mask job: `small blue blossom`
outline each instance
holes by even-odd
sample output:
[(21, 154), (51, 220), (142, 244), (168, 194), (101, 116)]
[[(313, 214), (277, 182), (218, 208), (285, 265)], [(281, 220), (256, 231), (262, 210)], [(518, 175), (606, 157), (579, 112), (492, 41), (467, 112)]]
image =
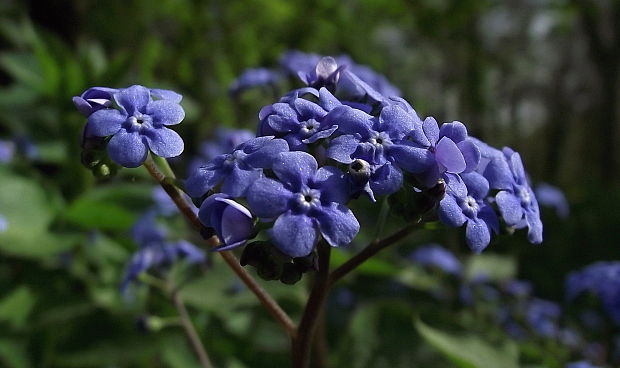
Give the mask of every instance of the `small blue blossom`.
[(237, 129), (217, 128), (212, 139), (210, 139), (201, 144), (198, 152), (198, 156), (193, 159), (188, 166), (188, 172), (192, 173), (200, 167), (206, 165), (211, 160), (220, 155), (231, 152), (239, 145), (255, 137), (254, 133), (245, 129)]
[(538, 334), (544, 337), (549, 338), (556, 337), (558, 332), (558, 322), (561, 315), (561, 310), (558, 304), (550, 301), (535, 298), (528, 303), (526, 311), (526, 320), (529, 326)]
[(535, 194), (530, 186), (519, 154), (511, 149), (507, 147), (503, 149), (504, 159), (498, 158), (493, 159), (489, 162), (484, 171), (484, 176), (488, 178), (492, 188), (501, 190), (497, 193), (495, 198), (497, 205), (502, 216), (507, 225), (518, 229), (528, 227), (528, 240), (533, 243), (541, 243), (543, 238), (543, 227), (540, 218), (539, 206)]
[(503, 287), (506, 292), (514, 297), (519, 298), (523, 298), (528, 297), (531, 293), (533, 288), (531, 282), (522, 280), (517, 280), (511, 279), (504, 283)]
[(247, 191), (247, 200), (253, 213), (265, 220), (276, 219), (271, 234), (274, 245), (284, 253), (292, 257), (302, 257), (310, 254), (319, 239), (318, 232), (332, 246), (344, 246), (351, 242), (359, 230), (359, 224), (352, 211), (343, 205), (348, 199), (347, 183), (341, 172), (336, 167), (326, 166), (319, 168), (314, 157), (304, 152), (283, 152), (273, 166), (273, 170), (278, 180), (260, 177)]
[(559, 188), (546, 183), (542, 183), (537, 185), (535, 189), (535, 193), (539, 204), (543, 206), (548, 207), (555, 209), (556, 215), (561, 218), (567, 218), (570, 212), (569, 204), (562, 190)]
[(351, 164), (358, 160), (368, 163), (370, 167), (369, 185), (373, 193), (379, 195), (394, 193), (401, 188), (403, 177), (402, 170), (414, 173), (419, 173), (427, 169), (432, 162), (431, 152), (427, 149), (414, 146), (403, 138), (412, 131), (421, 128), (419, 119), (414, 111), (407, 111), (398, 105), (391, 105), (382, 109), (379, 117), (374, 117), (360, 110), (347, 106), (342, 106), (335, 109), (330, 113), (333, 119), (338, 122), (338, 131), (341, 135), (333, 139), (330, 143), (326, 153), (328, 157), (342, 163)]
[(8, 230), (8, 222), (6, 218), (2, 215), (0, 215), (0, 233), (5, 232)]
[(580, 294), (588, 292), (597, 296), (600, 300), (604, 309), (611, 319), (620, 327), (620, 262), (616, 261), (614, 262), (598, 262), (590, 265), (579, 271), (574, 272), (569, 275), (566, 282), (566, 292), (569, 299), (574, 299)]
[(182, 121), (185, 115), (183, 108), (179, 104), (180, 96), (171, 91), (161, 90), (150, 90), (141, 86), (136, 85), (117, 91), (111, 96), (120, 109), (108, 108), (98, 109), (88, 116), (88, 122), (85, 128), (85, 136), (104, 137), (111, 136), (108, 145), (108, 152), (112, 160), (120, 165), (127, 167), (136, 167), (141, 165), (146, 158), (149, 149), (155, 154), (162, 157), (174, 157), (180, 155), (184, 148), (183, 140), (178, 134), (165, 126), (178, 124)]
[(183, 259), (190, 264), (203, 263), (206, 259), (205, 253), (194, 245), (184, 240), (174, 241), (167, 241), (167, 230), (156, 222), (156, 215), (155, 211), (148, 211), (137, 221), (132, 230), (132, 237), (139, 247), (138, 251), (133, 254), (126, 269), (124, 277), (121, 283), (121, 291), (125, 292), (130, 284), (143, 272), (153, 269), (163, 270), (180, 259)]
[(103, 87), (91, 87), (84, 92), (79, 96), (73, 97), (73, 103), (80, 113), (87, 117), (96, 111), (112, 107), (113, 103), (113, 95), (119, 91), (118, 89)]
[(288, 143), (281, 139), (275, 139), (271, 136), (265, 136), (251, 139), (239, 145), (230, 153), (218, 156), (199, 168), (191, 174), (186, 183), (186, 190), (189, 195), (196, 198), (201, 197), (216, 186), (222, 183), (220, 191), (233, 197), (242, 197), (250, 185), (263, 176), (262, 169), (270, 168), (280, 152), (288, 151)]
[(569, 363), (564, 367), (567, 368), (601, 368), (598, 366), (596, 366), (586, 361), (579, 361), (577, 362), (573, 362)]
[(15, 146), (14, 142), (6, 140), (0, 140), (0, 163), (6, 164), (7, 163), (11, 162), (14, 156), (15, 152)]
[(418, 247), (411, 255), (410, 259), (414, 262), (426, 267), (435, 267), (449, 274), (460, 275), (462, 271), (462, 266), (459, 260), (454, 255), (454, 254), (438, 244), (429, 244)]
[(459, 227), (466, 224), (466, 240), (471, 249), (475, 252), (480, 252), (486, 248), (490, 241), (491, 231), (499, 232), (499, 223), (496, 215), (491, 206), (487, 204), (485, 200), (488, 194), (489, 188), (489, 182), (481, 175), (472, 171), (472, 173), (462, 174), (462, 178), (466, 186), (466, 192), (464, 196), (459, 195), (451, 191), (447, 191), (445, 196), (440, 202), (438, 211), (439, 219), (445, 224), (452, 227)]
[[(307, 145), (328, 137), (339, 127), (332, 120), (327, 117), (329, 111), (342, 104), (326, 89), (322, 88), (318, 91), (312, 88), (304, 88), (292, 92), (275, 104), (263, 107), (259, 114), (260, 121), (258, 131), (258, 136), (274, 136), (285, 139), (288, 143), (291, 150), (298, 150), (307, 151)], [(302, 98), (306, 93), (319, 98), (318, 104)]]
[(248, 89), (264, 86), (274, 86), (278, 84), (281, 78), (280, 74), (270, 69), (264, 68), (254, 68), (245, 70), (238, 78), (233, 81), (229, 88), (229, 92), (233, 95), (236, 95)]
[(243, 206), (224, 194), (219, 193), (210, 196), (202, 203), (199, 213), (199, 218), (203, 225), (213, 228), (224, 245), (213, 250), (229, 250), (244, 245), (249, 238), (254, 234), (254, 228), (252, 214)]

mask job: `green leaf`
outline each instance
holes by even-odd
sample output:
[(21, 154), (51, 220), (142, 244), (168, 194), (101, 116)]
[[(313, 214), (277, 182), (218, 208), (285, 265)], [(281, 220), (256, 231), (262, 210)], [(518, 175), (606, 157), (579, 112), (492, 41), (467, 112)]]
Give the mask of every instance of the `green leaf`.
[(0, 55), (0, 67), (6, 71), (15, 81), (35, 90), (40, 91), (43, 85), (44, 81), (43, 75), (39, 66), (31, 53), (7, 53)]
[(2, 339), (0, 342), (0, 362), (2, 367), (13, 368), (27, 368), (31, 367), (31, 363), (30, 363), (26, 349), (26, 344), (12, 340)]
[[(357, 267), (355, 272), (358, 273), (375, 276), (394, 276), (399, 272), (398, 268), (389, 262), (376, 258), (371, 258)], [(331, 255), (330, 260), (330, 268), (333, 269), (345, 263), (351, 256), (350, 254), (338, 251), (334, 251)]]
[(0, 301), (0, 320), (9, 322), (14, 328), (20, 328), (25, 325), (35, 303), (35, 297), (28, 287), (24, 286), (20, 286), (14, 290)]
[(514, 258), (505, 256), (489, 254), (476, 254), (471, 256), (466, 263), (465, 272), (466, 278), (470, 280), (480, 275), (486, 275), (490, 280), (499, 281), (515, 278), (517, 265)]
[(102, 202), (86, 198), (82, 198), (73, 202), (66, 210), (64, 214), (64, 218), (72, 223), (88, 229), (120, 230), (129, 229), (136, 219), (136, 215), (120, 206), (110, 202)]
[(417, 319), (414, 323), (417, 330), (423, 338), (457, 366), (464, 368), (518, 368), (518, 353), (515, 344), (507, 344), (503, 346), (492, 345), (475, 335), (453, 335), (432, 328)]

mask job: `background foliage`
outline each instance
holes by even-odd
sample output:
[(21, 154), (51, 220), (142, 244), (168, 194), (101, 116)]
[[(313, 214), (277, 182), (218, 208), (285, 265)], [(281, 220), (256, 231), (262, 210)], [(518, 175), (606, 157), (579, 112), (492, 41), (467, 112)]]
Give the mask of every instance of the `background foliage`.
[[(80, 163), (78, 143), (84, 120), (74, 109), (70, 99), (92, 85), (119, 87), (138, 84), (181, 91), (188, 117), (178, 130), (186, 141), (186, 153), (172, 165), (181, 174), (198, 147), (218, 126), (254, 128), (259, 107), (272, 102), (275, 96), (254, 90), (236, 101), (227, 95), (228, 84), (247, 67), (274, 66), (282, 52), (293, 49), (329, 55), (348, 54), (355, 60), (385, 74), (423, 115), (466, 122), (471, 133), (496, 146), (508, 145), (521, 152), (533, 181), (551, 183), (564, 189), (571, 205), (571, 217), (561, 221), (552, 211), (544, 212), (545, 241), (542, 246), (527, 245), (523, 234), (495, 239), (483, 256), (472, 257), (457, 230), (430, 228), (367, 264), (338, 288), (329, 302), (325, 345), (330, 349), (330, 364), (358, 367), (462, 366), (469, 367), (561, 366), (573, 356), (558, 346), (512, 341), (479, 310), (435, 299), (432, 285), (448, 285), (437, 274), (425, 274), (402, 257), (420, 244), (435, 240), (455, 252), (466, 264), (500, 280), (516, 277), (533, 281), (535, 295), (564, 304), (564, 278), (569, 271), (600, 259), (618, 259), (620, 143), (619, 81), (620, 55), (620, 6), (618, 1), (540, 0), (516, 1), (416, 1), (394, 0), (300, 1), (296, 0), (220, 1), (175, 0), (147, 1), (1, 1), (0, 5), (0, 139), (15, 141), (18, 155), (8, 164), (0, 164), (0, 212), (10, 224), (0, 238), (0, 362), (7, 367), (190, 367), (196, 365), (179, 329), (172, 326), (156, 333), (142, 333), (135, 325), (140, 316), (174, 317), (174, 310), (158, 292), (139, 287), (127, 298), (118, 289), (126, 262), (135, 248), (127, 232), (142, 211), (151, 205), (152, 186), (143, 170), (123, 169), (115, 179), (98, 181)], [(249, 294), (240, 288), (229, 271), (214, 256), (203, 277), (196, 277), (182, 290), (207, 347), (218, 366), (239, 367), (287, 366), (289, 341)], [(264, 284), (295, 317), (300, 314), (305, 293), (304, 283), (291, 287), (271, 282)], [(335, 263), (346, 260), (347, 249), (334, 253)], [(370, 234), (362, 234), (352, 247), (362, 246)], [(370, 211), (360, 221), (367, 226), (374, 222)]]

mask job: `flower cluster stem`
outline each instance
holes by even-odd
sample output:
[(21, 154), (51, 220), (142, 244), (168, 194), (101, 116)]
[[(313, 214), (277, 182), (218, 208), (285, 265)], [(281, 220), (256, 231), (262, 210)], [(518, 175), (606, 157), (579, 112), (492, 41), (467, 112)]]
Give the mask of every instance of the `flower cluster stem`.
[(297, 336), (292, 338), (292, 360), (294, 368), (308, 368), (310, 360), (310, 353), (312, 346), (313, 338), (316, 331), (317, 323), (321, 314), (328, 291), (328, 284), (330, 252), (331, 248), (324, 240), (318, 243), (318, 252), (319, 262), (318, 267), (308, 301), (299, 324)]
[[(239, 276), (242, 281), (257, 297), (262, 304), (270, 313), (285, 329), (289, 336), (294, 337), (297, 332), (296, 326), (287, 314), (279, 305), (256, 281), (240, 264), (237, 258), (230, 252), (226, 251), (218, 252), (233, 271)], [(184, 216), (199, 232), (204, 233), (204, 227), (193, 210), (191, 205), (187, 202), (180, 189), (174, 185), (174, 177), (167, 177), (159, 168), (150, 155), (145, 161), (144, 166), (150, 174), (162, 187), (170, 197)], [(220, 242), (217, 236), (213, 236), (206, 240), (210, 247), (219, 245)], [(168, 167), (166, 171), (173, 172)], [(167, 167), (167, 161), (164, 166)]]

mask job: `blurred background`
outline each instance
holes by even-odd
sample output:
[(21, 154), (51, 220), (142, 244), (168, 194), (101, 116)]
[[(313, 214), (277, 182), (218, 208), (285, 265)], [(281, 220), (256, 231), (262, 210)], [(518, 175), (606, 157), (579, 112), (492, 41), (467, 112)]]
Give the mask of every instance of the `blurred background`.
[[(558, 342), (541, 344), (516, 340), (489, 318), (491, 301), (473, 309), (455, 297), (438, 296), (436, 286), (458, 293), (457, 281), (430, 273), (407, 261), (406, 255), (422, 243), (438, 242), (456, 254), (472, 274), (472, 268), (499, 283), (516, 278), (530, 281), (535, 296), (558, 303), (566, 313), (558, 319), (569, 320), (564, 284), (568, 273), (598, 260), (618, 260), (620, 209), (620, 77), (620, 0), (408, 1), (404, 0), (284, 1), (112, 0), (36, 1), (0, 1), (0, 138), (7, 148), (0, 148), (0, 214), (6, 219), (0, 239), (0, 366), (12, 367), (190, 367), (196, 365), (178, 326), (148, 332), (135, 326), (147, 316), (172, 316), (174, 311), (165, 298), (138, 286), (129, 297), (118, 292), (125, 266), (136, 247), (128, 235), (133, 222), (152, 204), (152, 184), (142, 170), (121, 170), (117, 177), (99, 180), (81, 165), (79, 139), (85, 120), (75, 109), (70, 99), (92, 86), (126, 87), (133, 84), (172, 89), (184, 95), (185, 121), (176, 129), (186, 141), (186, 152), (172, 164), (182, 177), (202, 141), (211, 138), (218, 127), (255, 129), (259, 109), (282, 95), (255, 89), (233, 100), (228, 93), (229, 84), (247, 68), (276, 67), (283, 51), (298, 50), (326, 55), (345, 55), (385, 75), (422, 116), (434, 116), (439, 121), (462, 120), (472, 134), (497, 147), (509, 146), (520, 152), (533, 183), (548, 183), (563, 190), (570, 205), (570, 216), (560, 216), (551, 208), (542, 208), (545, 241), (540, 247), (528, 244), (524, 233), (497, 237), (481, 257), (472, 257), (459, 230), (430, 229), (389, 251), (335, 291), (328, 308), (325, 344), (330, 351), (330, 363), (356, 367), (451, 367), (455, 360), (428, 335), (437, 332), (416, 319), (446, 331), (475, 332), (486, 343), (507, 343), (506, 354), (523, 366), (560, 367), (585, 355)], [(235, 284), (233, 275), (213, 257), (203, 276), (194, 275), (184, 294), (199, 330), (217, 366), (244, 367), (288, 366), (288, 340), (248, 293)], [(273, 281), (264, 283), (295, 317), (301, 312), (304, 290), (303, 283), (290, 287)], [(586, 330), (605, 352), (586, 355), (600, 365), (613, 361), (613, 332)]]

